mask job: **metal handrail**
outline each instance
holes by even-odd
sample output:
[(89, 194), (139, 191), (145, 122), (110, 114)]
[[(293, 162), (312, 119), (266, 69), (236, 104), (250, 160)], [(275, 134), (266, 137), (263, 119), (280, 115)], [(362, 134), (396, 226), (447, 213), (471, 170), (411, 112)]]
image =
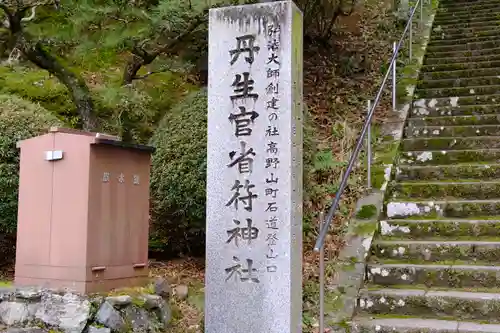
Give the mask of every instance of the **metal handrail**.
[(367, 143), (367, 152), (368, 164), (367, 169), (368, 177), (368, 188), (371, 188), (371, 124), (375, 109), (377, 108), (390, 75), (392, 74), (392, 106), (394, 111), (396, 111), (396, 88), (397, 84), (396, 71), (396, 63), (399, 51), (404, 43), (407, 32), (409, 35), (409, 59), (411, 64), (412, 58), (412, 43), (413, 34), (412, 29), (413, 21), (417, 8), (420, 8), (420, 18), (419, 27), (423, 30), (423, 0), (418, 0), (411, 9), (409, 18), (401, 37), (398, 43), (394, 42), (393, 47), (393, 53), (388, 68), (381, 85), (376, 95), (374, 102), (368, 101), (368, 114), (358, 139), (354, 150), (350, 158), (346, 171), (343, 175), (340, 185), (332, 204), (329, 209), (326, 219), (323, 220), (323, 212), (320, 213), (320, 232), (313, 251), (320, 252), (320, 262), (319, 266), (320, 272), (320, 301), (319, 332), (324, 333), (324, 283), (325, 285), (324, 272), (325, 268), (324, 261), (324, 242), (334, 217), (336, 211), (339, 205), (340, 199), (345, 189), (352, 170), (364, 143), (365, 138), (368, 132)]
[[(325, 238), (327, 234), (335, 213), (339, 204), (341, 195), (342, 195), (357, 158), (362, 147), (368, 128), (370, 127), (374, 112), (380, 101), (386, 84), (391, 73), (395, 74), (397, 56), (406, 36), (407, 32), (411, 31), (411, 27), (417, 7), (420, 2), (420, 7), (422, 7), (422, 0), (418, 0), (414, 8), (413, 6), (409, 19), (402, 36), (396, 46), (390, 62), (389, 67), (385, 75), (381, 85), (373, 103), (372, 103), (362, 130), (348, 164), (346, 171), (343, 175), (340, 185), (333, 202), (328, 211), (327, 217), (323, 224), (318, 238), (315, 245), (314, 250), (318, 253), (324, 244)], [(396, 82), (393, 82), (393, 107), (396, 110), (395, 99), (395, 92)], [(393, 81), (395, 78), (393, 75)]]

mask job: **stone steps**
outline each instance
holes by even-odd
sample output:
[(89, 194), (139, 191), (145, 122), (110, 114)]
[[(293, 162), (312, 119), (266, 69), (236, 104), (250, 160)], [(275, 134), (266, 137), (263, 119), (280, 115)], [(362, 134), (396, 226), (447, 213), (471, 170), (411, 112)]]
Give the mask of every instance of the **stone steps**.
[[(401, 149), (403, 152), (410, 151), (445, 150), (460, 150), (483, 149), (489, 148), (500, 149), (500, 137), (494, 136), (477, 136), (475, 137), (449, 137), (427, 138), (411, 138), (402, 140)], [(437, 133), (435, 129), (432, 133)], [(444, 128), (448, 126), (440, 126)]]
[(411, 117), (427, 117), (458, 116), (484, 115), (500, 113), (500, 104), (485, 104), (483, 105), (477, 104), (473, 105), (455, 106), (444, 106), (436, 108), (432, 108), (424, 105), (424, 107), (416, 107), (411, 109), (409, 115)]
[(383, 240), (442, 240), (450, 240), (454, 241), (463, 240), (469, 240), (472, 238), (482, 237), (486, 239), (500, 239), (500, 216), (498, 219), (476, 220), (458, 219), (422, 220), (400, 219), (385, 220), (380, 222), (380, 239)]
[(439, 109), (447, 107), (468, 106), (484, 105), (495, 104), (500, 103), (500, 95), (481, 95), (483, 96), (451, 97), (434, 98), (424, 99), (420, 99), (413, 101), (412, 105), (414, 109), (418, 110), (425, 109)]
[(387, 218), (428, 218), (432, 219), (437, 218), (474, 218), (479, 216), (484, 217), (500, 215), (500, 200), (495, 200), (490, 200), (406, 200), (402, 201), (392, 200), (387, 203), (385, 211)]
[(440, 59), (448, 57), (448, 58), (459, 57), (481, 56), (488, 55), (497, 55), (499, 47), (492, 47), (490, 48), (486, 48), (471, 50), (452, 50), (436, 51), (432, 52), (428, 50), (426, 52), (426, 59), (431, 59), (440, 58)]
[(492, 5), (479, 7), (475, 7), (472, 11), (469, 7), (460, 7), (455, 10), (451, 11), (440, 11), (435, 17), (435, 22), (438, 24), (439, 21), (445, 21), (455, 19), (464, 19), (466, 20), (471, 18), (480, 17), (488, 17), (488, 15), (491, 15), (491, 11), (494, 10), (500, 11), (500, 5), (496, 3)]
[(434, 21), (434, 26), (440, 26), (444, 29), (451, 27), (459, 26), (463, 24), (470, 26), (479, 26), (492, 25), (492, 24), (500, 21), (500, 20), (497, 16), (483, 12), (476, 15), (478, 16), (462, 17), (454, 17), (449, 15), (445, 17), (436, 17)]
[[(495, 48), (500, 47), (500, 40), (492, 40), (488, 41), (483, 41), (464, 44), (450, 45), (440, 45), (428, 46), (427, 51), (431, 53), (442, 52), (472, 51), (484, 48)], [(500, 25), (500, 20), (498, 22)]]
[(400, 240), (396, 239), (388, 240), (378, 240), (373, 243), (370, 259), (371, 263), (423, 264), (440, 263), (466, 265), (464, 264), (475, 265), (491, 266), (499, 269), (494, 272), (500, 273), (500, 267), (494, 266), (500, 264), (500, 238), (495, 241), (457, 240)]
[[(466, 88), (472, 86), (500, 85), (500, 76), (485, 76), (483, 77), (468, 77), (464, 78), (444, 79), (435, 80), (419, 81), (417, 85), (418, 89), (437, 89), (456, 88), (461, 87)], [(500, 55), (499, 60), (500, 62)]]
[(500, 179), (500, 164), (495, 164), (495, 161), (491, 164), (474, 164), (475, 161), (471, 161), (471, 163), (463, 164), (440, 165), (428, 166), (400, 165), (396, 168), (397, 171), (395, 177), (396, 181), (428, 181), (441, 180), (470, 181), (474, 180), (478, 181), (493, 180)]
[(468, 36), (475, 36), (478, 34), (480, 35), (484, 33), (488, 33), (494, 31), (498, 31), (499, 27), (497, 23), (489, 25), (478, 27), (464, 27), (452, 29), (443, 29), (439, 26), (434, 26), (434, 31), (435, 33), (430, 36), (430, 40), (443, 38), (443, 36), (447, 38), (451, 38), (455, 39), (464, 38)]
[(415, 333), (496, 333), (500, 333), (500, 325), (490, 324), (485, 324), (470, 322), (463, 322), (448, 320), (422, 319), (415, 317), (402, 318), (357, 318), (352, 327), (352, 333), (371, 333), (375, 332), (382, 333), (392, 333), (396, 332)]
[(408, 166), (412, 165), (419, 166), (431, 166), (452, 164), (461, 165), (466, 165), (480, 161), (485, 164), (490, 163), (497, 163), (500, 159), (500, 149), (483, 149), (481, 150), (461, 150), (445, 151), (441, 150), (435, 151), (421, 151), (409, 152), (404, 156), (400, 156), (398, 159), (399, 166)]
[(500, 0), (481, 0), (459, 1), (455, 1), (451, 0), (449, 1), (441, 0), (439, 3), (439, 9), (438, 13), (443, 10), (447, 11), (456, 10), (463, 8), (467, 8), (470, 6), (479, 6), (495, 4), (500, 2)]
[(472, 30), (468, 31), (464, 29), (463, 32), (456, 33), (442, 33), (439, 35), (436, 34), (435, 36), (429, 39), (429, 45), (451, 45), (452, 42), (461, 43), (473, 42), (479, 40), (498, 39), (500, 36), (500, 30), (497, 25), (496, 27), (487, 27), (480, 29)]
[(461, 39), (474, 37), (487, 36), (494, 36), (498, 35), (499, 29), (499, 25), (495, 24), (488, 25), (479, 27), (467, 27), (452, 29), (444, 29), (440, 26), (435, 26), (434, 29), (435, 33), (430, 36), (429, 39), (430, 41), (434, 40), (451, 39)]
[(447, 264), (409, 264), (405, 263), (397, 264), (378, 264), (370, 263), (367, 268), (367, 282), (383, 287), (399, 286), (399, 288), (412, 285), (422, 285), (428, 287), (453, 288), (496, 288), (500, 288), (500, 267), (496, 266), (463, 265)]
[(500, 39), (500, 34), (497, 30), (494, 34), (490, 35), (489, 34), (482, 36), (475, 36), (467, 37), (463, 36), (460, 38), (454, 38), (444, 37), (432, 39), (429, 42), (428, 46), (450, 46), (459, 44), (463, 44), (476, 43)]
[(397, 315), (417, 317), (423, 319), (460, 319), (464, 321), (484, 321), (494, 324), (500, 322), (500, 294), (451, 291), (416, 290), (408, 289), (404, 290), (394, 289), (385, 289), (381, 290), (362, 291), (358, 303), (357, 311), (361, 314), (368, 315), (389, 315), (393, 316)]
[(481, 200), (500, 199), (500, 180), (496, 181), (481, 181), (471, 182), (463, 181), (459, 182), (443, 181), (437, 181), (431, 182), (427, 181), (411, 182), (392, 182), (388, 190), (388, 196), (391, 200), (420, 199), (431, 200), (448, 199), (452, 200), (461, 199)]
[(457, 126), (492, 125), (496, 125), (500, 124), (500, 114), (487, 114), (483, 115), (457, 116), (424, 117), (419, 118), (415, 117), (409, 118), (408, 123), (409, 127), (436, 126)]
[(466, 29), (464, 28), (473, 29), (484, 29), (484, 27), (488, 27), (499, 23), (500, 19), (495, 20), (495, 19), (490, 18), (490, 20), (479, 20), (470, 22), (464, 21), (461, 22), (452, 20), (444, 22), (439, 22), (441, 23), (434, 22), (434, 33), (439, 33), (442, 31), (461, 29)]
[(455, 71), (473, 69), (496, 68), (500, 67), (500, 61), (496, 60), (494, 61), (488, 60), (486, 61), (469, 62), (461, 63), (450, 63), (444, 64), (426, 65), (422, 66), (421, 70), (425, 72), (432, 72)]
[(489, 76), (500, 76), (500, 67), (487, 67), (485, 68), (473, 68), (452, 70), (442, 71), (434, 71), (422, 72), (421, 77), (422, 80), (429, 81), (448, 79), (456, 79), (473, 78)]
[(463, 97), (470, 96), (500, 94), (500, 86), (496, 85), (487, 85), (485, 86), (478, 86), (460, 87), (438, 88), (428, 88), (424, 89), (418, 88), (415, 93), (418, 97), (423, 98), (435, 98), (451, 96)]
[(451, 15), (455, 14), (459, 15), (459, 14), (475, 12), (486, 10), (493, 10), (500, 11), (500, 4), (497, 0), (493, 2), (486, 2), (479, 4), (472, 4), (467, 6), (461, 5), (454, 7), (453, 6), (449, 7), (442, 7), (440, 11), (436, 16), (439, 15), (443, 16), (446, 15)]
[[(429, 67), (437, 65), (443, 65), (461, 63), (475, 62), (496, 61), (500, 61), (500, 53), (495, 55), (489, 55), (471, 56), (467, 57), (437, 58), (425, 58), (424, 65)], [(500, 48), (499, 48), (497, 52), (500, 52)], [(425, 81), (420, 81), (421, 84)]]
[(429, 126), (406, 128), (404, 133), (406, 138), (431, 138), (462, 137), (496, 136), (500, 135), (500, 125), (484, 125), (454, 126), (445, 125), (447, 126)]
[[(365, 275), (366, 286), (359, 294), (352, 332), (443, 332), (500, 332), (500, 0), (441, 0), (418, 81), (396, 161), (392, 180), (388, 183), (382, 217), (371, 247)], [(383, 158), (375, 153), (375, 161)]]

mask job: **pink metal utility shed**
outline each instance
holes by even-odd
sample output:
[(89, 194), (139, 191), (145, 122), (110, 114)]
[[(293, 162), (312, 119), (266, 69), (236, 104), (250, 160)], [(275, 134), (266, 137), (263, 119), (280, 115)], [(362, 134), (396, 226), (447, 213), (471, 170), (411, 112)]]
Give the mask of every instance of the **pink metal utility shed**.
[(52, 127), (49, 133), (19, 142), (21, 160), (20, 171), (18, 224), (15, 281), (16, 285), (35, 285), (54, 288), (69, 288), (82, 293), (96, 292), (142, 284), (148, 275), (149, 176), (152, 147), (126, 144), (116, 137), (106, 135)]

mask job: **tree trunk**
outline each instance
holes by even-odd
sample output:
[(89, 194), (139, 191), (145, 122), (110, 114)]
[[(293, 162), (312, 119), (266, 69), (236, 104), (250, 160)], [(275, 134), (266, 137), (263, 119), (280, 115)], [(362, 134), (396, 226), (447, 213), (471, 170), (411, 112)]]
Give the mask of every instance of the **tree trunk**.
[(57, 78), (66, 86), (70, 93), (73, 101), (80, 116), (82, 121), (84, 130), (93, 130), (97, 129), (97, 121), (95, 115), (95, 109), (91, 94), (84, 80), (78, 76), (69, 69), (64, 66), (53, 56), (48, 53), (39, 42), (33, 42), (28, 39), (24, 32), (21, 32), (17, 39), (17, 47), (27, 59), (39, 67), (46, 70)]

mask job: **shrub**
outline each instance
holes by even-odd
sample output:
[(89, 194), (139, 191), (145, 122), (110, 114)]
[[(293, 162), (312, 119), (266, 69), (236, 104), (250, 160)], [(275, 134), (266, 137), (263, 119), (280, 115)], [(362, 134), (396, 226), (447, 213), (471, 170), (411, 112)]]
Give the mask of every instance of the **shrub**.
[(58, 119), (41, 106), (12, 95), (4, 95), (0, 94), (0, 233), (12, 234), (16, 231), (17, 213), (18, 183), (19, 157), (19, 153), (15, 142), (38, 135), (47, 131), (49, 127), (60, 123)]
[(152, 161), (151, 188), (152, 216), (152, 224), (150, 248), (154, 252), (159, 251), (169, 255), (175, 255), (187, 253), (194, 254), (201, 254), (204, 250), (205, 239), (206, 163), (207, 107), (207, 100), (206, 89), (188, 95), (185, 100), (168, 112), (160, 123), (150, 143), (157, 148)]
[(78, 115), (65, 86), (59, 83), (57, 79), (43, 70), (35, 69), (19, 66), (0, 66), (0, 94), (12, 95), (16, 95), (26, 100), (40, 105), (60, 118), (76, 124), (78, 121)]

